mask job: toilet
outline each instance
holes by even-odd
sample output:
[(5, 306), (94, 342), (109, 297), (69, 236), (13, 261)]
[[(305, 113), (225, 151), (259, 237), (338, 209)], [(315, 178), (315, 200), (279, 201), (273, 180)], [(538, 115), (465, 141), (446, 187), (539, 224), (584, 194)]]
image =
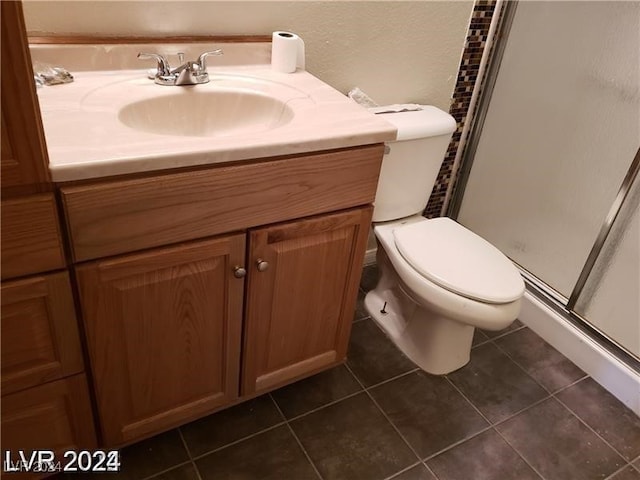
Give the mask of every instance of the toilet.
[(495, 331), (508, 327), (518, 316), (525, 286), (519, 271), (507, 257), (487, 241), (454, 221), (446, 217), (427, 219), (421, 216), (430, 195), (456, 125), (455, 120), (448, 114), (432, 106), (424, 106), (418, 111), (382, 114), (383, 118), (396, 126), (398, 131), (396, 140), (387, 144), (374, 204), (373, 229), (378, 243), (377, 260), (380, 276), (378, 283), (365, 297), (365, 309), (403, 353), (421, 368), (430, 374), (446, 374), (468, 364), (475, 327)]

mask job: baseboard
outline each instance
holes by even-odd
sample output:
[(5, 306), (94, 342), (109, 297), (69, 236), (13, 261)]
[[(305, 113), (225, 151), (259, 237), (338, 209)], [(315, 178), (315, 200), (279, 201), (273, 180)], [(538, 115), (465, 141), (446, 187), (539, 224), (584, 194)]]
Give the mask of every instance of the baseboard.
[(612, 394), (633, 411), (640, 416), (640, 376), (617, 358), (598, 344), (586, 334), (568, 322), (560, 315), (527, 291), (523, 300), (522, 309), (519, 319), (532, 330), (572, 361)]

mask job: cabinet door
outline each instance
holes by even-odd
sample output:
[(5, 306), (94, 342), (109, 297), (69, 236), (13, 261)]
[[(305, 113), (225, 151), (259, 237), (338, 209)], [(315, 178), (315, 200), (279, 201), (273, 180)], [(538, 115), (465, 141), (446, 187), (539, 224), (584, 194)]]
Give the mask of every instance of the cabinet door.
[(311, 218), (251, 231), (248, 265), (249, 274), (245, 326), (243, 377), (243, 395), (264, 391), (323, 370), (345, 359), (371, 216), (371, 208), (366, 207), (341, 213)]
[(48, 381), (80, 372), (84, 369), (76, 318), (68, 273), (59, 273), (2, 283), (1, 292), (2, 296), (1, 331), (1, 370), (3, 395)]
[[(1, 430), (3, 451), (11, 451), (13, 462), (18, 460), (18, 450), (24, 450), (28, 459), (31, 452), (35, 450), (52, 450), (58, 455), (57, 459), (62, 460), (61, 455), (68, 450), (95, 449), (97, 445), (86, 380), (84, 375), (80, 374), (2, 397), (2, 413)], [(25, 475), (18, 478), (30, 478)]]
[(234, 266), (243, 265), (245, 238), (243, 234), (208, 240), (95, 262), (77, 267), (77, 274), (95, 389), (105, 444), (111, 447), (156, 433), (205, 414), (235, 399), (238, 393), (239, 359), (244, 278), (234, 278)]

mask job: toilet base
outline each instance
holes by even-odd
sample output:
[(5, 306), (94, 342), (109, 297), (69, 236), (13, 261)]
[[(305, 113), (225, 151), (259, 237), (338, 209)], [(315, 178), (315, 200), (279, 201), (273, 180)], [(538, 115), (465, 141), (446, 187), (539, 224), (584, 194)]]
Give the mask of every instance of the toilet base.
[(419, 367), (429, 373), (439, 375), (447, 374), (464, 366), (469, 362), (474, 331), (474, 327), (449, 319), (434, 312), (430, 312), (416, 304), (397, 284), (392, 285), (383, 277), (377, 287), (365, 296), (365, 308), (376, 322), (386, 333), (400, 350)]

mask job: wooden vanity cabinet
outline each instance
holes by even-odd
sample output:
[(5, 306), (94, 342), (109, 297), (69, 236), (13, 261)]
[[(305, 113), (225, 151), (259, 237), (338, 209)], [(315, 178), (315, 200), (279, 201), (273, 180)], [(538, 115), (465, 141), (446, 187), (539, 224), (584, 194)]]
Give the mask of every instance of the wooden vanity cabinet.
[(368, 232), (372, 210), (370, 206), (331, 215), (326, 215), (253, 230), (249, 234), (249, 273), (244, 334), (242, 395), (248, 395), (267, 391), (320, 371), (345, 360)]
[(21, 1), (0, 1), (0, 31), (1, 39), (0, 46), (1, 74), (0, 81), (1, 109), (0, 130), (1, 134), (0, 153), (0, 176), (4, 196), (9, 191), (28, 193), (51, 190), (49, 172), (47, 166), (47, 155), (39, 107), (33, 79), (33, 74), (26, 36)]
[(381, 144), (337, 150), (137, 177), (74, 183), (60, 187), (75, 265), (76, 277), (102, 433), (103, 447), (121, 446), (168, 429), (341, 363), (345, 359), (383, 150)]
[[(1, 63), (0, 174), (2, 190), (1, 211), (1, 291), (2, 305), (0, 325), (2, 399), (1, 437), (3, 453), (10, 450), (15, 461), (18, 450), (24, 450), (28, 456), (33, 449), (53, 450), (60, 455), (66, 450), (92, 449), (97, 447), (92, 411), (86, 379), (70, 278), (68, 274), (59, 218), (47, 164), (47, 154), (25, 31), (21, 1), (0, 1)], [(20, 478), (37, 478), (44, 474), (22, 474)], [(12, 475), (3, 473), (3, 478)]]
[(84, 367), (69, 277), (65, 271), (51, 274), (4, 282), (1, 288), (2, 311), (1, 318), (1, 353), (2, 390), (3, 395), (82, 372)]
[(77, 277), (104, 443), (108, 445), (118, 445), (162, 431), (203, 415), (235, 400), (238, 394), (244, 279), (234, 276), (234, 267), (244, 265), (245, 244), (244, 233), (227, 236), (93, 262), (77, 267)]

